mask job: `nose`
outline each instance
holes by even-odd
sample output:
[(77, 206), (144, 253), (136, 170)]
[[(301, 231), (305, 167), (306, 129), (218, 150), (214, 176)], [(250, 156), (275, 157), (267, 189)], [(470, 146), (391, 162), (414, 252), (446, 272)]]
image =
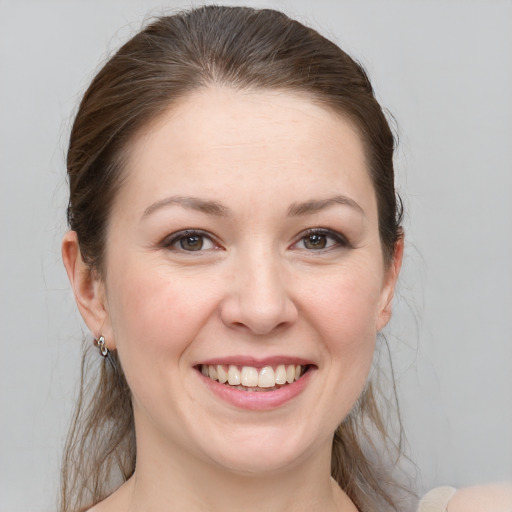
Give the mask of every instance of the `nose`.
[(241, 257), (233, 266), (233, 277), (227, 287), (228, 291), (221, 305), (221, 317), (224, 324), (228, 327), (250, 332), (255, 335), (263, 336), (271, 333), (277, 329), (292, 325), (297, 320), (298, 314), (296, 305), (289, 293), (286, 276), (279, 264), (274, 258), (267, 254), (260, 257)]

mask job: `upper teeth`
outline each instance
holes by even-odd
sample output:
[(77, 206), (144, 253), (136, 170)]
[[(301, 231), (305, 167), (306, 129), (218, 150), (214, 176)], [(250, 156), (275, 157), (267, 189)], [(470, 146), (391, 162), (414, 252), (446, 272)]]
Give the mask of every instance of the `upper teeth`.
[(241, 385), (248, 387), (273, 388), (276, 385), (282, 385), (293, 382), (302, 376), (302, 365), (287, 365), (281, 364), (274, 368), (271, 366), (266, 366), (259, 369), (254, 367), (248, 366), (238, 367), (234, 365), (230, 365), (227, 367), (223, 365), (201, 365), (201, 372), (206, 376), (221, 383), (227, 383), (233, 386)]

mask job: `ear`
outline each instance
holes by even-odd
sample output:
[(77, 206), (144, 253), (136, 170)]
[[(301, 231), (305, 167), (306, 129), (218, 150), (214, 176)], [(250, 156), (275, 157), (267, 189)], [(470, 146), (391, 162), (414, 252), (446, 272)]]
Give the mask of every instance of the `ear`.
[(109, 349), (113, 349), (112, 344), (113, 338), (110, 326), (107, 302), (104, 283), (98, 276), (96, 271), (93, 270), (83, 261), (78, 241), (77, 235), (75, 231), (69, 231), (63, 236), (62, 247), (62, 257), (74, 294), (77, 305), (83, 319), (96, 340), (101, 335), (105, 336), (107, 343)]
[(381, 297), (379, 309), (379, 314), (377, 320), (377, 332), (384, 328), (390, 320), (392, 312), (392, 302), (394, 295), (396, 285), (402, 264), (404, 248), (404, 236), (402, 231), (395, 245), (393, 258), (386, 270), (383, 286), (381, 293)]

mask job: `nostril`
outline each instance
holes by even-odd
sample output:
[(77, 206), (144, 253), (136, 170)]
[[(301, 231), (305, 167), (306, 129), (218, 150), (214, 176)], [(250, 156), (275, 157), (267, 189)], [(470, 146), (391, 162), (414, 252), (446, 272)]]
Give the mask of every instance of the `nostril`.
[(273, 323), (252, 322), (248, 323), (238, 322), (233, 322), (227, 325), (232, 329), (242, 332), (246, 332), (256, 336), (265, 336), (270, 334), (274, 335), (287, 328), (290, 322), (281, 322), (277, 324)]

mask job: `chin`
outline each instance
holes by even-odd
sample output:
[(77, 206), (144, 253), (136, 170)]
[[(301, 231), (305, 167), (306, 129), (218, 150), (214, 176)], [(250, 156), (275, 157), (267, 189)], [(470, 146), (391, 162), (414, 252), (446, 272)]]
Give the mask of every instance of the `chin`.
[[(240, 429), (229, 432), (222, 443), (209, 443), (207, 447), (207, 456), (217, 466), (222, 467), (231, 472), (249, 476), (279, 473), (295, 467), (310, 454), (319, 451), (322, 444), (317, 439), (313, 439), (295, 427), (292, 431), (278, 427)], [(327, 437), (324, 443), (328, 443), (330, 448), (331, 438)]]
[(225, 454), (221, 457), (216, 457), (215, 461), (216, 465), (221, 467), (230, 472), (243, 476), (260, 476), (271, 475), (284, 472), (298, 465), (302, 455), (296, 451), (292, 452), (278, 452), (260, 448), (248, 451), (243, 450), (241, 453), (229, 455)]

